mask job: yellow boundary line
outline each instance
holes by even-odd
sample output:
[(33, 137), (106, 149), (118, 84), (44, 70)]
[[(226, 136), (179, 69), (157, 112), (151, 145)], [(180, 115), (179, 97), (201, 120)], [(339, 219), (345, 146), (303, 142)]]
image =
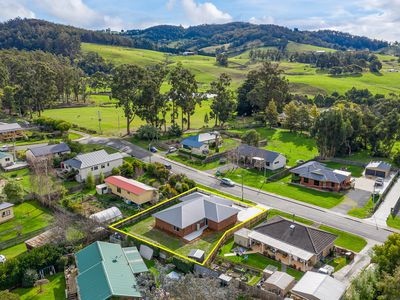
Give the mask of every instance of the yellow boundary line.
[[(210, 257), (214, 252), (226, 235), (232, 231), (262, 214), (267, 210), (254, 204), (250, 204), (233, 198), (229, 196), (216, 192), (212, 192), (202, 188), (195, 187), (187, 191), (171, 198), (163, 201), (145, 210), (126, 218), (115, 223), (109, 226), (109, 228), (120, 233), (131, 237), (135, 239), (143, 242), (157, 248), (165, 251), (175, 256), (177, 256), (186, 260), (197, 264), (203, 266), (206, 264)], [(195, 260), (185, 256), (170, 249), (162, 245), (157, 244), (151, 241), (145, 239), (140, 236), (127, 232), (121, 230), (115, 227), (129, 220), (141, 215), (162, 205), (192, 192), (195, 191), (201, 191), (217, 195), (236, 202), (241, 203), (247, 206), (256, 207), (262, 211), (246, 220), (241, 222), (233, 227), (224, 232), (224, 233), (210, 252), (202, 263), (200, 263)]]

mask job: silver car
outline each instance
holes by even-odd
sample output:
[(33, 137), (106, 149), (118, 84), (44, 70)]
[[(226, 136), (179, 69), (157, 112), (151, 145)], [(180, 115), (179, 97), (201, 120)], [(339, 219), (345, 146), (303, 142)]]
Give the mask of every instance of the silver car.
[(227, 178), (222, 178), (221, 180), (221, 184), (232, 187), (236, 186), (235, 185), (235, 184), (231, 179)]

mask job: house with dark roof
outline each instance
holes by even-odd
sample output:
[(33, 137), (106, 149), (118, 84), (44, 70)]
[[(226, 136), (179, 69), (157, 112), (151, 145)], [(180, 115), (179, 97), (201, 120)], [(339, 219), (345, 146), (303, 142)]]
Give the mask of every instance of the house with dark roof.
[(133, 203), (140, 205), (149, 202), (153, 200), (158, 200), (158, 193), (156, 188), (147, 185), (135, 180), (126, 178), (122, 176), (110, 176), (105, 179), (105, 183), (111, 193), (120, 197), (124, 199), (128, 204)]
[(98, 150), (100, 151), (89, 152), (91, 153), (80, 154), (73, 158), (65, 161), (61, 163), (61, 167), (65, 172), (69, 172), (73, 171), (77, 173), (75, 179), (79, 182), (85, 182), (90, 172), (93, 176), (98, 177), (102, 173), (106, 176), (110, 174), (113, 168), (117, 168), (123, 164), (123, 158), (120, 152), (109, 154), (104, 150)]
[(351, 172), (329, 168), (324, 164), (314, 161), (310, 161), (298, 167), (291, 169), (290, 171), (292, 174), (292, 182), (301, 184), (302, 185), (323, 190), (327, 190), (339, 192), (339, 191), (351, 188), (352, 182)]
[(285, 167), (286, 163), (286, 157), (280, 153), (273, 151), (262, 149), (252, 146), (246, 144), (242, 144), (237, 147), (236, 152), (238, 159), (239, 160), (254, 167), (262, 169), (275, 170)]
[(383, 161), (371, 161), (365, 168), (365, 176), (378, 177), (387, 178), (385, 177), (389, 176), (391, 169), (391, 164), (388, 163)]
[(33, 147), (29, 148), (26, 152), (26, 158), (28, 162), (31, 162), (37, 159), (46, 158), (50, 158), (64, 155), (70, 153), (71, 151), (70, 147), (69, 147), (66, 143), (62, 142), (58, 144), (54, 144), (38, 147)]
[(123, 248), (118, 244), (97, 241), (81, 250), (75, 254), (78, 275), (76, 276), (77, 290), (80, 300), (94, 300), (119, 299), (143, 299), (138, 286), (136, 276), (141, 273), (149, 271), (146, 266), (136, 247)]
[(257, 251), (262, 254), (274, 259), (294, 268), (304, 272), (312, 269), (317, 262), (328, 255), (334, 248), (334, 242), (338, 236), (331, 233), (288, 220), (279, 216), (277, 216), (259, 225), (252, 230), (239, 231), (238, 238), (236, 232), (234, 236), (235, 243), (239, 244)]
[(207, 229), (214, 231), (221, 231), (233, 225), (237, 222), (237, 214), (241, 211), (234, 205), (233, 201), (212, 195), (208, 195), (197, 192), (181, 198), (181, 202), (177, 204), (155, 213), (152, 215), (155, 219), (155, 228), (159, 229), (189, 241), (200, 236)]

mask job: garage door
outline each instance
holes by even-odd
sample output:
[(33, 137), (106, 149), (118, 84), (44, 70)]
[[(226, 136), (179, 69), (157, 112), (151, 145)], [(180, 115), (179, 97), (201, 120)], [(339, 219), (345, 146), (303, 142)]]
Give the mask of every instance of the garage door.
[(366, 169), (365, 175), (366, 173), (366, 175), (375, 176), (375, 170), (370, 169)]
[(384, 178), (386, 177), (386, 173), (382, 171), (376, 171), (376, 176)]

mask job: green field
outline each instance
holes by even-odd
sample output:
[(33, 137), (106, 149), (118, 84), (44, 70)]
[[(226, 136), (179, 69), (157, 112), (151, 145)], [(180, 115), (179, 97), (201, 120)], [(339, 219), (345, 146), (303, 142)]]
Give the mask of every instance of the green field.
[(27, 168), (23, 169), (9, 172), (5, 172), (0, 174), (0, 178), (2, 177), (8, 180), (15, 180), (19, 182), (22, 186), (26, 193), (29, 193), (31, 188), (30, 175), (30, 170)]
[(339, 236), (338, 237), (335, 241), (335, 245), (355, 252), (359, 252), (367, 245), (367, 241), (361, 237), (358, 236), (353, 234), (342, 231), (339, 230), (328, 226), (322, 225), (318, 228), (329, 232), (330, 232)]
[[(118, 136), (126, 133), (126, 122), (122, 108), (117, 108), (113, 106), (104, 107), (98, 106), (90, 106), (88, 107), (66, 108), (46, 110), (43, 114), (44, 116), (56, 119), (61, 119), (86, 128), (100, 132), (98, 117), (99, 112), (102, 120), (100, 125), (102, 133), (105, 135), (109, 135)], [(195, 113), (191, 117), (191, 128), (200, 128), (204, 126), (204, 118), (205, 114), (210, 112), (210, 101), (203, 101), (201, 106), (197, 105)], [(144, 125), (145, 122), (136, 117), (131, 124), (131, 130), (137, 129), (140, 125)], [(168, 116), (167, 124), (170, 124), (170, 117)], [(94, 98), (98, 101), (98, 97)], [(118, 117), (119, 119), (119, 127), (118, 124)]]
[(0, 225), (0, 242), (6, 241), (10, 239), (14, 238), (20, 235), (26, 234), (31, 232), (48, 226), (53, 218), (49, 211), (41, 207), (37, 202), (33, 201), (28, 201), (21, 204), (14, 206), (14, 218)]
[(27, 288), (20, 288), (13, 290), (13, 293), (18, 294), (21, 300), (56, 300), (65, 299), (65, 279), (63, 273), (59, 273), (48, 277), (49, 283), (43, 286), (43, 292), (39, 293), (39, 287)]
[[(263, 147), (265, 149), (282, 153), (287, 159), (287, 166), (295, 166), (297, 160), (308, 160), (313, 158), (318, 155), (318, 151), (316, 145), (315, 140), (303, 134), (295, 133), (282, 129), (256, 128), (256, 130), (260, 135), (262, 139), (267, 139), (267, 146)], [(243, 134), (247, 130), (232, 130), (229, 132)]]
[(18, 256), (19, 255), (27, 251), (27, 249), (25, 243), (21, 243), (14, 246), (1, 250), (0, 249), (0, 254), (5, 256), (8, 260)]

